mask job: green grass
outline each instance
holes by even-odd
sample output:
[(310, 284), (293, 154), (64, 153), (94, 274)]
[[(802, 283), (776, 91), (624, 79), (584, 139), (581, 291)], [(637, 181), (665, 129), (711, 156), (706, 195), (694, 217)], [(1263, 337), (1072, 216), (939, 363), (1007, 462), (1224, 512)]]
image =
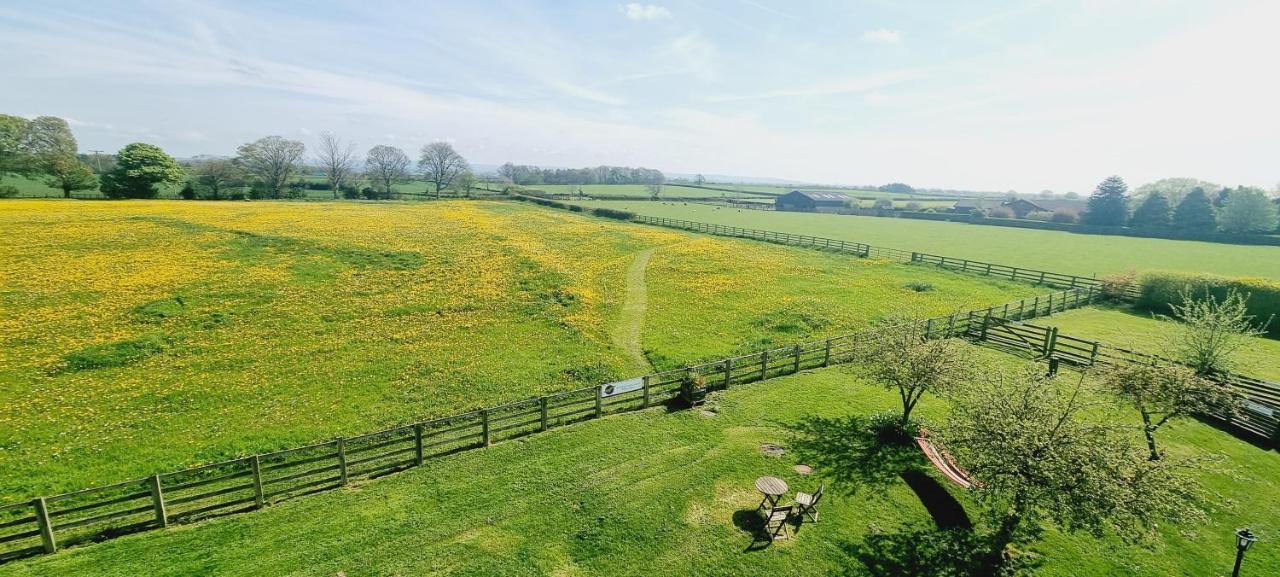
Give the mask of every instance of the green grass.
[(835, 238), (888, 247), (1086, 276), (1094, 274), (1103, 275), (1133, 270), (1158, 269), (1280, 279), (1280, 247), (1235, 245), (1214, 243), (1097, 235), (906, 219), (779, 212), (714, 207), (688, 203), (592, 201), (583, 204), (621, 209), (648, 215)]
[[(332, 203), (12, 200), (0, 207), (0, 392), (0, 503), (68, 491), (468, 410), (635, 375), (635, 357), (614, 343), (614, 327), (622, 316), (626, 271), (638, 252), (655, 248), (646, 276), (649, 297), (640, 342), (658, 366), (675, 366), (765, 344), (778, 345), (857, 329), (901, 303), (913, 310), (933, 313), (1000, 303), (1044, 289), (742, 240), (718, 238), (579, 215), (520, 203), (483, 201)], [(936, 290), (920, 294), (903, 287), (911, 281), (929, 282)]]
[[(263, 575), (663, 575), (764, 576), (873, 575), (867, 565), (917, 547), (917, 536), (935, 535), (931, 518), (916, 493), (898, 479), (883, 490), (852, 493), (829, 469), (804, 478), (791, 469), (799, 461), (789, 441), (791, 428), (803, 418), (866, 415), (896, 407), (896, 394), (867, 384), (836, 368), (741, 387), (712, 395), (707, 412), (651, 410), (608, 418), (428, 462), (425, 466), (348, 488), (278, 504), (261, 511), (125, 537), (0, 566), (2, 576)], [(1200, 473), (1203, 482), (1225, 500), (1204, 526), (1161, 529), (1162, 541), (1150, 547), (1127, 546), (1111, 535), (1101, 539), (1051, 530), (1031, 550), (1044, 557), (1038, 575), (1069, 577), (1226, 574), (1234, 560), (1233, 529), (1249, 525), (1262, 537), (1246, 560), (1245, 575), (1272, 575), (1279, 567), (1280, 457), (1192, 420), (1178, 420), (1162, 431), (1161, 443), (1173, 453), (1216, 452), (1227, 459), (1220, 470)], [(752, 481), (761, 474), (782, 477), (795, 490), (813, 490), (822, 481), (833, 487), (821, 506), (821, 523), (803, 525), (795, 538), (763, 548), (747, 529), (759, 499)], [(966, 494), (933, 474), (977, 524), (980, 510)], [(939, 400), (927, 397), (918, 410), (927, 418), (938, 420), (947, 408)], [(789, 449), (781, 458), (762, 455), (761, 443), (777, 443)], [(991, 358), (998, 353), (974, 349), (973, 355)]]
[[(594, 197), (631, 196), (638, 197), (649, 197), (651, 194), (646, 185), (634, 184), (558, 185), (542, 184), (544, 185), (529, 185), (527, 188), (553, 194), (582, 194)], [(662, 190), (662, 196), (671, 197), (700, 198), (713, 198), (749, 196), (765, 197), (759, 195), (745, 194), (670, 185), (665, 185)]]
[[(1058, 326), (1063, 334), (1086, 339), (1097, 340), (1107, 344), (1149, 353), (1173, 355), (1166, 350), (1169, 337), (1177, 328), (1175, 321), (1154, 318), (1150, 313), (1133, 311), (1126, 308), (1089, 308), (1070, 311), (1039, 321), (1031, 321), (1043, 324)], [(1248, 339), (1247, 345), (1237, 353), (1238, 372), (1251, 377), (1280, 382), (1280, 340), (1256, 337)]]

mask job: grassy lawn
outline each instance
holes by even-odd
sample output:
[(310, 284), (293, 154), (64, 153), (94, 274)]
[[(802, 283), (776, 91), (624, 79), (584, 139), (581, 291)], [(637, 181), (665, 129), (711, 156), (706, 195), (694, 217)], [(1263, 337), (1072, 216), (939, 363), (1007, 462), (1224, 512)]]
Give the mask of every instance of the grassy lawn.
[(1064, 232), (905, 219), (779, 212), (726, 208), (674, 202), (625, 202), (594, 201), (582, 203), (626, 210), (648, 215), (835, 238), (895, 248), (1079, 275), (1102, 275), (1133, 270), (1158, 269), (1280, 279), (1280, 247), (1239, 245), (1116, 236), (1087, 235)]
[[(713, 395), (705, 411), (668, 412), (661, 408), (607, 418), (429, 462), (422, 467), (345, 489), (278, 504), (256, 512), (135, 535), (0, 566), (3, 576), (272, 575), (655, 575), (793, 576), (901, 574), (870, 571), (917, 547), (917, 540), (937, 533), (920, 495), (901, 479), (880, 490), (851, 493), (836, 471), (821, 469), (806, 478), (791, 470), (799, 462), (790, 440), (792, 427), (803, 418), (866, 415), (896, 407), (897, 394), (861, 383), (856, 377), (834, 368), (741, 387)], [(1100, 539), (1050, 530), (1033, 550), (1045, 559), (1038, 575), (1066, 577), (1227, 574), (1234, 555), (1232, 530), (1248, 524), (1262, 537), (1247, 559), (1244, 575), (1273, 575), (1280, 566), (1280, 458), (1195, 421), (1181, 420), (1162, 432), (1162, 442), (1173, 453), (1214, 451), (1227, 458), (1221, 472), (1203, 472), (1203, 481), (1224, 498), (1205, 526), (1162, 529), (1163, 541), (1147, 547), (1125, 546), (1113, 535)], [(752, 540), (753, 515), (759, 499), (752, 482), (760, 474), (782, 477), (793, 491), (814, 489), (823, 481), (833, 487), (821, 508), (821, 523), (803, 525), (794, 539), (768, 546)], [(970, 497), (931, 472), (914, 486), (944, 487), (976, 524), (981, 518)], [(938, 419), (947, 409), (942, 402), (927, 398), (920, 408), (928, 418)], [(761, 443), (776, 443), (788, 449), (780, 458), (762, 455)], [(975, 357), (999, 354), (975, 348)]]
[[(88, 202), (13, 200), (0, 207), (0, 351), (0, 503), (67, 491), (457, 412), (636, 374), (634, 357), (614, 342), (627, 291), (626, 272), (638, 253), (653, 248), (641, 344), (659, 366), (674, 366), (759, 345), (847, 332), (898, 306), (929, 313), (1003, 302), (1044, 289), (742, 240), (717, 238), (584, 216), (512, 202)], [(902, 287), (913, 280), (933, 283), (934, 290), (918, 294)]]
[[(1173, 321), (1154, 318), (1150, 313), (1135, 311), (1125, 308), (1088, 308), (1070, 311), (1036, 322), (1060, 327), (1062, 333), (1081, 338), (1097, 340), (1107, 344), (1144, 352), (1171, 355), (1162, 350), (1169, 334), (1177, 329)], [(1280, 340), (1265, 338), (1250, 338), (1246, 347), (1237, 354), (1238, 371), (1246, 376), (1280, 382)]]

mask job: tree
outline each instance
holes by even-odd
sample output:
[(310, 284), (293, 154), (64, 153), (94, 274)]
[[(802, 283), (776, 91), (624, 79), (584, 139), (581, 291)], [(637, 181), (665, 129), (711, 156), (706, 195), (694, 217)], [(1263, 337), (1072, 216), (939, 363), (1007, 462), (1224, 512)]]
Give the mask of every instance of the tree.
[(1087, 225), (1102, 226), (1125, 226), (1127, 219), (1127, 186), (1121, 177), (1112, 175), (1100, 183), (1088, 200), (1087, 208), (1082, 216), (1082, 222)]
[(904, 183), (899, 182), (895, 182), (884, 185), (878, 187), (878, 190), (882, 192), (899, 193), (909, 193), (914, 192), (914, 188)]
[(1147, 442), (1150, 460), (1158, 460), (1163, 457), (1157, 448), (1155, 434), (1159, 428), (1175, 417), (1218, 410), (1232, 410), (1235, 397), (1230, 389), (1225, 384), (1203, 377), (1190, 367), (1171, 363), (1159, 364), (1121, 364), (1110, 368), (1103, 375), (1103, 382), (1109, 390), (1138, 410), (1143, 421), (1143, 432)]
[(1276, 207), (1261, 189), (1240, 186), (1230, 193), (1218, 212), (1218, 224), (1224, 232), (1240, 234), (1253, 233), (1267, 233), (1277, 228), (1277, 214)]
[(1080, 198), (1080, 194), (1074, 191), (1070, 191), (1064, 194), (1064, 198), (1068, 199), (1072, 199), (1072, 200)]
[(338, 199), (342, 185), (348, 181), (354, 172), (355, 158), (355, 143), (344, 144), (339, 138), (328, 132), (322, 132), (320, 136), (320, 152), (317, 156), (318, 163), (325, 174), (333, 194), (333, 199)]
[(1213, 232), (1217, 229), (1216, 217), (1213, 205), (1204, 188), (1195, 187), (1183, 197), (1182, 201), (1178, 204), (1173, 217), (1173, 224), (1177, 229), (1194, 232)]
[(464, 172), (469, 171), (469, 166), (466, 160), (447, 142), (439, 141), (424, 146), (421, 150), (419, 167), (425, 179), (433, 184), (436, 197), (439, 198), (441, 190), (450, 186), (457, 177)]
[(368, 151), (366, 159), (366, 175), (376, 189), (380, 189), (386, 198), (393, 198), (393, 185), (408, 179), (410, 160), (400, 148), (384, 145), (378, 145)]
[(1052, 198), (1056, 195), (1052, 190), (1048, 189), (1044, 189), (1038, 193), (1038, 197), (1049, 199), (1047, 198)]
[(1216, 190), (1220, 185), (1193, 178), (1181, 177), (1161, 179), (1135, 188), (1132, 195), (1133, 201), (1140, 202), (1150, 195), (1157, 192), (1164, 194), (1170, 203), (1174, 205), (1181, 203), (1185, 196), (1198, 187), (1204, 190)]
[(1226, 202), (1230, 195), (1232, 191), (1229, 187), (1223, 187), (1217, 194), (1214, 199), (1214, 204), (1215, 208), (1221, 208)]
[(696, 185), (701, 186), (705, 185), (706, 181), (705, 177), (701, 174), (696, 174), (694, 181)]
[(48, 116), (40, 116), (30, 122), (27, 139), (30, 152), (36, 155), (69, 155), (74, 156), (78, 150), (77, 142), (66, 121), (61, 118)]
[(652, 200), (658, 200), (662, 194), (662, 190), (663, 184), (658, 183), (645, 184), (645, 189), (648, 194)]
[(901, 423), (904, 428), (909, 424), (911, 413), (926, 391), (941, 395), (970, 376), (971, 367), (959, 346), (952, 339), (927, 339), (919, 323), (902, 315), (890, 315), (875, 324), (875, 336), (860, 343), (855, 350), (855, 358), (871, 378), (887, 388), (897, 389), (902, 405)]
[(0, 179), (7, 173), (25, 173), (28, 167), (25, 161), (29, 152), (28, 141), (28, 136), (30, 128), (30, 121), (22, 117), (0, 114)]
[(453, 182), (452, 188), (456, 193), (469, 198), (476, 184), (477, 180), (474, 174), (470, 170), (460, 174)]
[(267, 136), (254, 142), (241, 145), (237, 150), (237, 162), (249, 173), (256, 177), (263, 185), (269, 198), (281, 198), (305, 151), (305, 145), (300, 142), (286, 139), (279, 136)]
[(101, 191), (110, 198), (154, 198), (158, 193), (156, 185), (173, 184), (181, 183), (185, 176), (184, 171), (174, 159), (157, 146), (144, 143), (133, 143), (126, 146), (118, 152), (116, 168), (101, 178)]
[(46, 183), (50, 186), (62, 190), (65, 198), (70, 198), (73, 192), (81, 190), (92, 190), (98, 188), (98, 178), (89, 167), (81, 162), (72, 154), (57, 154), (45, 158), (43, 162), (43, 170), (49, 177)]
[(1130, 226), (1140, 228), (1168, 228), (1172, 223), (1172, 211), (1168, 200), (1162, 192), (1153, 192), (1146, 197), (1141, 204), (1134, 212), (1130, 222)]
[(208, 190), (210, 199), (217, 200), (222, 199), (222, 193), (225, 188), (240, 184), (245, 172), (235, 161), (227, 159), (209, 159), (196, 164), (194, 171), (196, 182)]
[(30, 120), (16, 116), (0, 115), (0, 177), (5, 173), (13, 173), (29, 175), (46, 171), (55, 157), (75, 156), (77, 152), (77, 143), (66, 121), (57, 117), (43, 116)]
[(1038, 367), (1028, 366), (1023, 372), (992, 371), (954, 391), (951, 412), (936, 437), (974, 481), (974, 498), (991, 512), (995, 524), (991, 552), (992, 565), (997, 565), (1011, 544), (1033, 539), (1044, 522), (1069, 531), (1084, 531), (1099, 537), (1110, 531), (1129, 540), (1155, 534), (1156, 522), (1200, 521), (1205, 516), (1198, 500), (1202, 488), (1184, 471), (1196, 464), (1197, 460), (1150, 460), (1134, 443), (1128, 428), (1105, 420), (1086, 420), (1086, 416), (1099, 412), (1105, 400), (1086, 391), (1083, 377), (1073, 385), (1064, 379), (1046, 377)]
[(1181, 303), (1171, 305), (1174, 320), (1180, 321), (1179, 328), (1168, 351), (1179, 361), (1193, 368), (1198, 374), (1209, 376), (1227, 373), (1234, 368), (1236, 353), (1247, 345), (1249, 338), (1264, 335), (1272, 318), (1258, 323), (1248, 312), (1248, 297), (1231, 288), (1222, 300), (1207, 291), (1202, 298), (1197, 298), (1188, 286), (1180, 293)]

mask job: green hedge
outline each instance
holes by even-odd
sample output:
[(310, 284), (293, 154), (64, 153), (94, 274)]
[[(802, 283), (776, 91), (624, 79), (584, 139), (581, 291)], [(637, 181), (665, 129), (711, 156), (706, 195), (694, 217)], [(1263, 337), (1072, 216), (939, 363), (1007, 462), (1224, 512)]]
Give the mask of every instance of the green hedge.
[(1181, 303), (1181, 292), (1188, 288), (1197, 296), (1207, 292), (1222, 300), (1231, 289), (1248, 296), (1248, 309), (1257, 322), (1263, 322), (1274, 315), (1278, 319), (1269, 325), (1269, 331), (1272, 336), (1280, 337), (1280, 283), (1265, 279), (1249, 277), (1225, 277), (1214, 275), (1157, 271), (1144, 274), (1141, 279), (1141, 293), (1136, 302), (1137, 306), (1156, 313), (1171, 314), (1170, 305)]
[(596, 208), (591, 211), (594, 215), (607, 218), (611, 218), (621, 220), (631, 220), (635, 217), (635, 213), (621, 210), (606, 208)]

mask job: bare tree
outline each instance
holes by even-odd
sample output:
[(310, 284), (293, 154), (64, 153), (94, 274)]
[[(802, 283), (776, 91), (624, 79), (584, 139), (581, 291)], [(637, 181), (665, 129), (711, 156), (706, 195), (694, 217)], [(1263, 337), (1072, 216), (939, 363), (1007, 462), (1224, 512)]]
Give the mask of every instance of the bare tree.
[(271, 198), (280, 198), (289, 180), (296, 171), (300, 160), (305, 152), (305, 145), (301, 142), (289, 140), (279, 136), (268, 136), (251, 143), (241, 145), (237, 150), (239, 163), (250, 173), (262, 181), (267, 187)]
[(447, 142), (439, 141), (424, 146), (421, 151), (419, 167), (425, 179), (434, 184), (435, 197), (439, 198), (441, 190), (450, 186), (459, 175), (470, 170), (466, 160)]
[(393, 185), (408, 179), (409, 173), (410, 160), (402, 149), (385, 145), (378, 145), (368, 151), (366, 159), (366, 175), (376, 189), (381, 189), (388, 199), (393, 197)]
[(210, 159), (198, 163), (194, 168), (194, 174), (196, 178), (196, 182), (208, 189), (212, 200), (221, 200), (222, 193), (225, 188), (238, 184), (243, 177), (243, 170), (235, 161), (227, 159)]
[(354, 169), (356, 144), (352, 143), (343, 143), (341, 139), (327, 131), (320, 134), (320, 151), (317, 157), (317, 162), (324, 172), (331, 188), (334, 199), (339, 199), (341, 186), (351, 179)]

